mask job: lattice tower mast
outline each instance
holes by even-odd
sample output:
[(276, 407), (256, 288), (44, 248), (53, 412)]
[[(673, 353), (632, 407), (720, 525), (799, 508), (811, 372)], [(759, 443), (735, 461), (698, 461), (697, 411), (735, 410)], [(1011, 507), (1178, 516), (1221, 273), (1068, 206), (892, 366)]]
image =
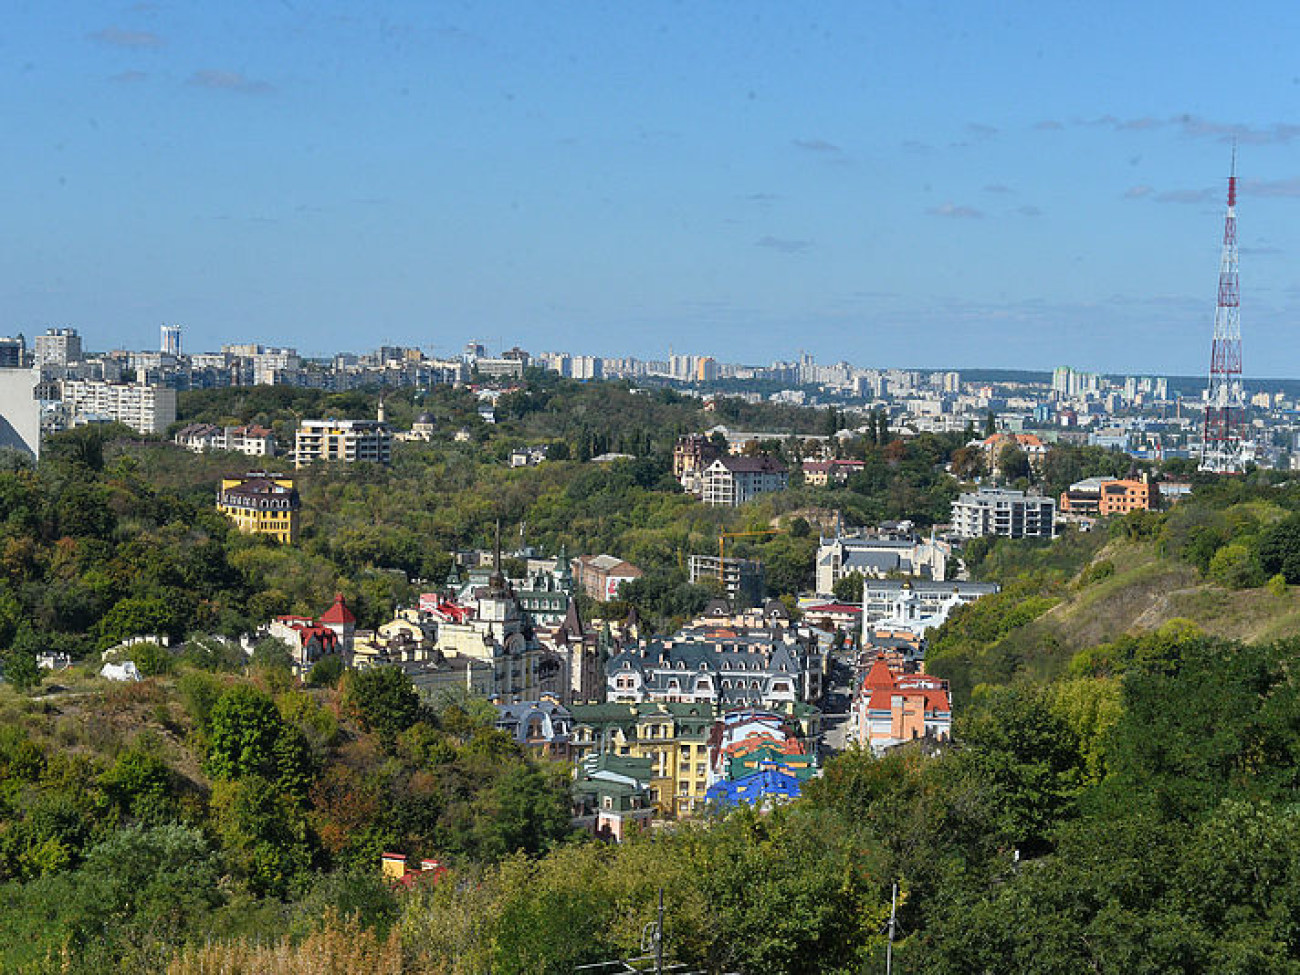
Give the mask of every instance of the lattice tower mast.
[(1242, 383), (1242, 363), (1239, 298), (1239, 264), (1235, 208), (1237, 184), (1234, 145), (1231, 175), (1228, 180), (1228, 193), (1209, 377), (1205, 395), (1205, 413), (1199, 470), (1229, 474), (1242, 473), (1253, 456), (1253, 447), (1245, 440), (1245, 401)]

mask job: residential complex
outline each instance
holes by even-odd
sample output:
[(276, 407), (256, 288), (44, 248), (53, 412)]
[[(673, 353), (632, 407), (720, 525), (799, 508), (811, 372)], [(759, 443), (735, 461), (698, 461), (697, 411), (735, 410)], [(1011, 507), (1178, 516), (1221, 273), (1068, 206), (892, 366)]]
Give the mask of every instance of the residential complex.
[(295, 467), (301, 469), (313, 463), (334, 461), (343, 463), (366, 462), (386, 465), (391, 463), (393, 436), (386, 424), (380, 421), (323, 419), (317, 420), (302, 420), (297, 432), (295, 446)]
[(856, 573), (866, 578), (880, 578), (902, 575), (935, 580), (945, 580), (952, 553), (951, 543), (931, 537), (927, 539), (915, 534), (910, 521), (874, 530), (860, 530), (849, 534), (838, 528), (836, 536), (821, 538), (816, 558), (816, 592), (823, 597), (831, 596), (837, 583), (846, 576)]
[(212, 424), (199, 423), (187, 425), (177, 432), (173, 439), (177, 443), (196, 453), (204, 453), (217, 450), (224, 450), (256, 457), (270, 457), (276, 454), (276, 445), (274, 435), (270, 429), (256, 425), (220, 427)]
[(717, 458), (705, 467), (701, 477), (701, 498), (706, 505), (736, 507), (763, 493), (787, 489), (789, 482), (788, 470), (781, 462), (771, 457), (740, 457), (729, 456)]
[(975, 492), (962, 493), (952, 507), (952, 524), (954, 533), (959, 537), (968, 539), (993, 535), (1014, 538), (1052, 538), (1055, 533), (1055, 503), (1053, 499), (1030, 495), (1022, 491), (997, 488), (983, 488)]
[(572, 748), (575, 759), (580, 761), (589, 756), (606, 754), (651, 760), (650, 799), (661, 816), (687, 816), (703, 806), (710, 781), (709, 744), (715, 717), (713, 706), (703, 703), (646, 702), (637, 703), (608, 703), (571, 706), (574, 728)]
[(176, 420), (177, 394), (175, 389), (140, 383), (127, 383), (68, 379), (59, 383), (62, 402), (73, 423), (101, 421), (122, 423), (144, 434), (162, 434)]
[(1149, 510), (1157, 504), (1160, 495), (1158, 488), (1145, 477), (1138, 479), (1089, 478), (1072, 484), (1060, 497), (1060, 511), (1063, 516), (1080, 517), (1094, 516), (1103, 517), (1126, 514), (1135, 510)]

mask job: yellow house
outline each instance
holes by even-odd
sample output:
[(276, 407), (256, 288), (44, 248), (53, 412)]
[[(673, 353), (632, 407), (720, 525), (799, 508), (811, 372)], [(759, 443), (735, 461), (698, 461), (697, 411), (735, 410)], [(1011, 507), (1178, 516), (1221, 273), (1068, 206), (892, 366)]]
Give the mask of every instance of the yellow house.
[(660, 816), (688, 817), (702, 805), (708, 785), (709, 739), (715, 720), (714, 708), (708, 703), (643, 702), (639, 703), (613, 703), (570, 706), (574, 730), (570, 753), (578, 760), (589, 754), (607, 753), (652, 760), (651, 797)]
[(249, 534), (266, 534), (285, 544), (295, 543), (299, 534), (300, 500), (292, 479), (283, 475), (264, 472), (252, 472), (242, 477), (222, 479), (216, 507), (233, 520), (241, 532)]

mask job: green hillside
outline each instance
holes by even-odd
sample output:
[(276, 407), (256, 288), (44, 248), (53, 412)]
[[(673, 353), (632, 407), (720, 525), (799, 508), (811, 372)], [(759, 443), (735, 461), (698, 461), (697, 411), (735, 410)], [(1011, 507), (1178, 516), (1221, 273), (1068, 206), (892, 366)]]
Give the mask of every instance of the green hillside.
[(1251, 487), (1238, 484), (1226, 498), (1213, 492), (1163, 514), (1140, 513), (1089, 534), (1070, 533), (1050, 545), (1004, 541), (985, 551), (975, 548), (976, 576), (1001, 583), (1004, 591), (956, 613), (932, 640), (931, 667), (938, 674), (950, 679), (960, 700), (967, 698), (979, 684), (1001, 684), (1020, 677), (1048, 681), (1066, 673), (1079, 651), (1156, 632), (1174, 622), (1209, 636), (1248, 643), (1273, 641), (1300, 633), (1300, 592), (1284, 558), (1292, 536), (1300, 538), (1289, 485), (1261, 484)]

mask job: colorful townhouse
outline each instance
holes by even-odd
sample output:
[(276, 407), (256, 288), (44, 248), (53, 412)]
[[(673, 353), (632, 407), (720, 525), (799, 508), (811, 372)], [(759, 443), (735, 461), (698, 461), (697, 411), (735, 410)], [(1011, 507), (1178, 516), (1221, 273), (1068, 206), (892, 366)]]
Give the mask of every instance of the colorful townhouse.
[(661, 816), (675, 818), (690, 816), (703, 805), (709, 782), (709, 739), (715, 720), (715, 709), (708, 703), (682, 703), (658, 701), (645, 701), (634, 703), (573, 704), (569, 709), (572, 718), (571, 753), (579, 762), (592, 755), (610, 755), (650, 760), (649, 794), (651, 803)]

